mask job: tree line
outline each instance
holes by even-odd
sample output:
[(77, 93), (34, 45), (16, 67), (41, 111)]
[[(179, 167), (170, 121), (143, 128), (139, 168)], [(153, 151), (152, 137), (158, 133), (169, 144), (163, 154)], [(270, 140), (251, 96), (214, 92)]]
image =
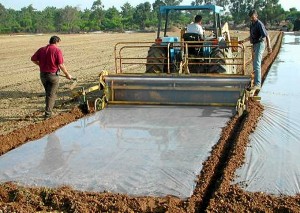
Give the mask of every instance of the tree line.
[[(49, 33), (53, 32), (70, 33), (101, 31), (114, 31), (137, 30), (154, 30), (157, 28), (159, 13), (159, 6), (164, 5), (180, 5), (183, 0), (157, 0), (152, 4), (147, 1), (134, 7), (128, 2), (121, 6), (121, 10), (118, 10), (115, 6), (105, 10), (101, 0), (95, 0), (91, 8), (82, 10), (79, 7), (67, 6), (63, 8), (47, 7), (41, 11), (36, 10), (32, 5), (24, 7), (20, 10), (6, 9), (0, 2), (0, 33)], [(224, 7), (225, 12), (222, 16), (222, 20), (229, 21), (235, 25), (241, 24), (249, 22), (248, 11), (253, 8), (257, 9), (259, 13), (259, 19), (274, 26), (284, 20), (288, 20), (292, 22), (300, 18), (300, 13), (296, 8), (292, 8), (285, 12), (277, 0), (196, 0), (191, 2), (191, 5), (200, 5), (210, 3)], [(190, 12), (180, 13), (170, 16), (171, 23), (176, 24), (176, 26), (184, 26), (191, 21), (195, 12)], [(209, 22), (209, 15), (204, 16), (203, 22)]]

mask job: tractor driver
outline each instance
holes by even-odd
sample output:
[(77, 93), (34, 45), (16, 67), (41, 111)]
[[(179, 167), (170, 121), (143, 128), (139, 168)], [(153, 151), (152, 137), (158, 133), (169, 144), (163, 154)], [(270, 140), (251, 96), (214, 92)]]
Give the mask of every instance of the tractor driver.
[(204, 31), (201, 25), (202, 23), (202, 16), (200, 15), (196, 15), (194, 19), (194, 22), (190, 24), (187, 25), (187, 31), (185, 32), (190, 33), (195, 33), (200, 35), (200, 39), (203, 40), (204, 38)]

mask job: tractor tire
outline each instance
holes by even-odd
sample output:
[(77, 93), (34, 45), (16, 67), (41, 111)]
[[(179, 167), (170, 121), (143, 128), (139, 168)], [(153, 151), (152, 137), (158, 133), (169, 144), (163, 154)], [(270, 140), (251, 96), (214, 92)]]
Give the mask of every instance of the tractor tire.
[(220, 63), (218, 64), (214, 64), (209, 66), (209, 73), (227, 73), (226, 62), (224, 53), (225, 52), (218, 48), (216, 48), (212, 51), (211, 56), (213, 58), (217, 58), (219, 59), (214, 59), (210, 61), (214, 63)]
[(154, 44), (154, 45), (151, 46), (148, 52), (147, 59), (146, 69), (146, 73), (162, 73), (164, 72), (165, 62), (166, 52), (165, 54), (165, 49), (160, 46)]
[[(190, 74), (191, 73), (204, 73), (208, 72), (205, 70), (207, 70), (207, 66), (202, 64), (189, 64), (188, 66)], [(190, 62), (193, 63), (199, 63), (199, 59), (191, 59)]]

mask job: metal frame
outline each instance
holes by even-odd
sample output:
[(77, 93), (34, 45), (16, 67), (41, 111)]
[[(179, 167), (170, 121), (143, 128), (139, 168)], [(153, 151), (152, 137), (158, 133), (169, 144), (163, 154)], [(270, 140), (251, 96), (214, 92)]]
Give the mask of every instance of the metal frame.
[[(122, 67), (127, 64), (128, 65), (133, 64), (131, 65), (138, 64), (151, 64), (149, 63), (141, 61), (143, 60), (147, 60), (147, 57), (127, 57), (122, 54), (125, 49), (130, 49), (134, 48), (138, 49), (143, 48), (150, 48), (153, 42), (120, 42), (115, 45), (114, 49), (115, 61), (115, 73), (123, 73)], [(212, 60), (216, 60), (221, 58), (203, 57), (199, 58), (192, 56), (188, 54), (188, 47), (218, 47), (218, 45), (204, 44), (204, 42), (192, 41), (183, 41), (181, 42), (172, 42), (172, 45), (178, 47), (183, 47), (185, 51), (183, 62), (183, 66), (187, 66), (188, 64), (211, 65), (217, 65), (221, 63), (209, 62), (189, 63), (190, 58), (191, 59)], [(231, 45), (227, 44), (226, 48), (230, 48), (232, 47), (240, 49), (241, 55), (240, 57), (234, 57), (230, 58), (226, 57), (222, 58), (225, 60), (236, 60), (241, 62), (231, 63), (226, 63), (223, 65), (237, 65), (242, 66), (242, 74), (244, 74), (245, 68), (245, 48), (243, 44), (235, 45)], [(166, 72), (170, 74), (170, 47), (171, 43), (168, 43), (167, 46), (157, 46), (157, 48), (167, 48), (167, 56), (161, 58), (166, 60), (166, 63), (154, 63), (159, 64), (167, 65), (168, 68)], [(126, 62), (131, 60), (142, 60), (139, 62)], [(188, 73), (188, 71), (184, 70), (183, 73)], [(183, 72), (178, 72), (181, 73)]]
[(206, 10), (211, 11), (215, 14), (213, 14), (214, 19), (213, 21), (214, 25), (213, 27), (217, 29), (216, 33), (217, 35), (215, 36), (219, 37), (221, 34), (221, 23), (220, 14), (223, 10), (223, 8), (222, 7), (210, 4), (205, 4), (207, 5), (191, 6), (160, 6), (159, 11), (160, 11), (159, 16), (158, 29), (157, 34), (157, 38), (160, 38), (161, 28), (163, 15), (165, 15), (164, 38), (167, 34), (166, 30), (167, 32), (169, 13), (170, 11), (174, 11), (191, 10)]

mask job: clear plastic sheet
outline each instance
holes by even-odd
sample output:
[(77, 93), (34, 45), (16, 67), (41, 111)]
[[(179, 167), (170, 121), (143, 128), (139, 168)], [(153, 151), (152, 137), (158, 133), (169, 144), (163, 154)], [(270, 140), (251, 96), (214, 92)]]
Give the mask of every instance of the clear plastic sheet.
[(133, 195), (152, 195), (157, 196), (172, 195), (184, 198), (191, 196), (195, 186), (196, 175), (200, 174), (203, 163), (210, 154), (212, 147), (219, 139), (222, 129), (235, 113), (235, 108), (203, 107), (124, 106), (111, 106), (91, 116), (86, 117), (68, 125), (41, 139), (26, 144), (0, 157), (0, 182), (13, 181), (26, 185), (55, 187), (67, 184), (78, 190), (93, 191), (108, 191)]
[(300, 46), (300, 35), (289, 34), (285, 34), (281, 50), (276, 60), (272, 66), (262, 88), (260, 95), (262, 99), (261, 101), (265, 108), (263, 115), (254, 133), (251, 135), (249, 148), (247, 148), (245, 164), (236, 172), (237, 177), (234, 183), (240, 183), (245, 190), (255, 192), (260, 191), (272, 194), (278, 195), (282, 194), (287, 195), (294, 195), (300, 192), (300, 110), (300, 88), (299, 84), (300, 80), (300, 62), (299, 58)]

